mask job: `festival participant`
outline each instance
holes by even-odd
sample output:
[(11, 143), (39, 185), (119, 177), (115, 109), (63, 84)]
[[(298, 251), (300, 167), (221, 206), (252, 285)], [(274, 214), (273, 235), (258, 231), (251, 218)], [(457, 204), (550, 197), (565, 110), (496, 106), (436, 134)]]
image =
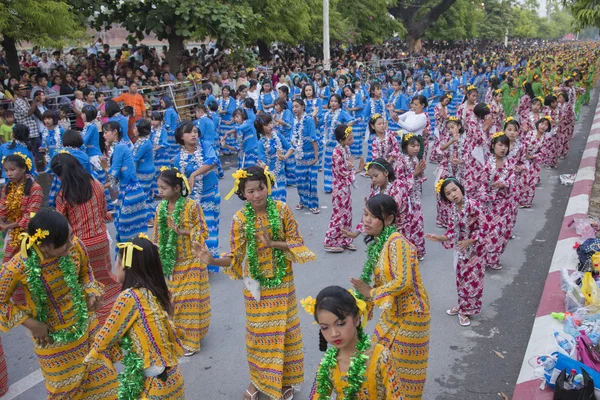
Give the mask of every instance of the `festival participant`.
[(419, 273), (416, 248), (401, 234), (396, 231), (397, 205), (392, 197), (380, 194), (367, 201), (362, 220), (367, 243), (371, 243), (368, 252), (368, 258), (359, 279), (349, 278), (358, 298), (364, 299), (383, 310), (372, 337), (373, 341), (389, 349), (394, 357), (403, 398), (421, 399), (425, 383), (429, 349), (430, 310), (428, 296)]
[[(295, 116), (294, 125), (291, 143), (294, 149), (294, 154), (296, 165), (296, 172), (298, 194), (300, 199), (299, 204), (294, 208), (301, 211), (305, 206), (314, 214), (320, 214), (317, 185), (319, 164), (319, 146), (317, 142), (317, 133), (314, 118), (305, 112), (305, 102), (300, 99), (294, 99), (292, 109)], [(316, 109), (312, 111), (316, 115), (317, 111)]]
[(285, 169), (286, 162), (292, 155), (294, 150), (286, 138), (274, 129), (273, 119), (270, 114), (264, 113), (260, 113), (257, 117), (254, 123), (256, 130), (260, 136), (258, 147), (258, 165), (262, 168), (268, 167), (275, 177), (275, 185), (272, 189), (272, 195), (273, 199), (284, 202), (286, 201), (287, 191), (286, 187), (287, 185)]
[(423, 95), (416, 95), (411, 101), (411, 110), (399, 116), (394, 112), (392, 112), (392, 118), (401, 128), (407, 132), (412, 133), (417, 137), (420, 143), (420, 151), (418, 155), (418, 159), (427, 159), (427, 151), (430, 132), (430, 123), (427, 115), (424, 110), (426, 109), (428, 105), (427, 98)]
[(273, 91), (271, 83), (267, 80), (263, 80), (261, 83), (261, 90), (259, 95), (258, 106), (257, 105), (258, 110), (266, 113), (273, 114), (274, 112), (274, 104), (277, 97), (277, 93)]
[(100, 136), (96, 122), (96, 117), (98, 113), (96, 107), (84, 106), (82, 110), (82, 117), (84, 121), (84, 127), (82, 131), (83, 143), (83, 148), (89, 159), (96, 178), (104, 185), (106, 182), (106, 175), (100, 164), (100, 159), (103, 155), (101, 148), (104, 144)]
[(110, 246), (105, 222), (113, 220), (107, 212), (106, 198), (102, 184), (93, 178), (89, 171), (86, 171), (75, 157), (69, 154), (59, 153), (52, 160), (50, 167), (61, 183), (56, 200), (56, 210), (66, 217), (76, 236), (84, 243), (89, 259), (89, 263), (95, 279), (102, 284), (104, 288), (102, 308), (97, 313), (98, 321), (103, 324), (111, 310), (120, 289), (112, 276), (111, 267)]
[[(0, 144), (0, 160), (13, 154), (18, 153), (22, 154), (30, 160), (34, 160), (33, 156), (28, 146), (29, 128), (23, 124), (16, 124), (13, 128), (13, 140), (9, 143)], [(33, 162), (29, 171), (32, 175), (37, 176)], [(3, 167), (2, 172), (2, 176), (4, 179), (8, 179), (8, 177), (5, 169)]]
[(505, 119), (505, 111), (502, 104), (503, 94), (502, 89), (495, 89), (492, 93), (491, 97), (492, 97), (490, 104), (489, 102), (492, 121), (492, 124), (490, 130), (491, 135), (502, 131), (502, 127)]
[[(364, 108), (363, 115), (363, 121), (370, 121), (373, 116), (377, 114), (383, 117), (387, 123), (387, 117), (386, 108), (389, 110), (389, 103), (387, 107), (385, 101), (382, 97), (382, 86), (380, 82), (377, 81), (371, 84), (369, 92), (369, 99)], [(372, 149), (374, 137), (373, 132), (367, 131), (367, 154), (366, 161), (368, 162), (372, 160)]]
[(522, 191), (519, 197), (520, 201), (519, 208), (531, 208), (535, 193), (535, 189), (539, 182), (540, 170), (544, 155), (544, 148), (547, 144), (546, 134), (550, 132), (552, 126), (548, 116), (539, 119), (535, 124), (535, 129), (527, 133), (524, 139), (524, 143), (526, 151), (526, 159), (528, 162), (527, 168), (523, 171), (522, 178)]
[(174, 133), (178, 125), (179, 120), (179, 116), (173, 105), (172, 99), (166, 96), (165, 96), (160, 99), (160, 106), (164, 113), (163, 122), (164, 120), (164, 126), (167, 132), (167, 142), (169, 146), (168, 151), (169, 158), (171, 159), (177, 154), (178, 148), (177, 144), (175, 140)]
[(431, 163), (439, 164), (443, 159), (443, 153), (441, 149), (442, 144), (446, 143), (449, 139), (449, 137), (446, 126), (446, 122), (450, 116), (448, 107), (452, 99), (452, 97), (445, 94), (440, 97), (439, 103), (435, 105), (434, 110), (435, 127), (434, 134), (434, 139), (431, 154), (429, 159)]
[(374, 159), (378, 158), (382, 158), (384, 159), (393, 166), (397, 165), (396, 161), (401, 153), (400, 147), (397, 139), (395, 133), (388, 129), (386, 129), (386, 125), (384, 117), (378, 114), (374, 114), (369, 121), (369, 127), (372, 136), (374, 132), (372, 155)]
[[(48, 399), (108, 399), (117, 397), (117, 377), (114, 371), (104, 366), (91, 367), (83, 362), (90, 349), (92, 340), (99, 327), (95, 314), (101, 304), (102, 286), (95, 278), (89, 267), (88, 256), (83, 243), (76, 237), (66, 218), (58, 212), (51, 210), (42, 210), (30, 220), (24, 237), (21, 252), (4, 265), (0, 274), (0, 331), (7, 332), (21, 324), (31, 331), (33, 345), (45, 382)], [(10, 300), (17, 286), (24, 288), (26, 301), (25, 305), (17, 305)]]
[[(90, 174), (95, 177), (95, 173), (93, 171), (89, 156), (82, 150), (84, 147), (83, 143), (83, 139), (80, 133), (75, 130), (70, 129), (64, 132), (62, 140), (63, 144), (63, 147), (59, 154), (66, 153), (72, 155), (80, 163), (84, 170)], [(49, 164), (49, 169), (51, 169)]]
[(131, 141), (127, 133), (128, 133), (129, 122), (127, 117), (124, 116), (121, 112), (121, 108), (118, 103), (113, 100), (108, 100), (106, 107), (106, 113), (109, 118), (108, 122), (116, 122), (120, 127), (121, 131), (123, 134), (123, 141), (129, 146), (131, 146)]
[(525, 128), (529, 128), (528, 124), (528, 120), (532, 107), (532, 100), (536, 98), (534, 93), (530, 82), (526, 81), (522, 84), (524, 94), (519, 98), (518, 106), (515, 113), (517, 116), (520, 124), (526, 133), (528, 130)]
[[(352, 239), (342, 233), (343, 231), (352, 229), (352, 211), (351, 186), (355, 181), (355, 173), (354, 168), (355, 160), (350, 151), (354, 139), (353, 134), (353, 127), (343, 124), (337, 126), (334, 133), (338, 143), (333, 152), (332, 159), (333, 186), (332, 199), (332, 213), (327, 230), (325, 235), (324, 246), (326, 252), (337, 253), (342, 253), (345, 249), (353, 251), (356, 250), (356, 246), (352, 243)], [(357, 169), (362, 170), (364, 166), (362, 161)]]
[(394, 358), (386, 347), (378, 343), (373, 343), (363, 330), (368, 318), (366, 303), (356, 298), (348, 291), (338, 286), (329, 286), (320, 291), (313, 305), (313, 298), (307, 298), (305, 308), (315, 319), (319, 326), (319, 347), (325, 354), (319, 366), (310, 396), (310, 400), (329, 399), (334, 392), (339, 399), (376, 400), (403, 400), (397, 366)]
[(160, 168), (170, 165), (168, 135), (166, 128), (163, 123), (163, 115), (157, 111), (153, 111), (151, 117), (151, 129), (150, 140), (152, 143), (152, 147), (155, 169), (155, 178), (157, 178), (160, 173)]
[[(214, 256), (218, 254), (220, 210), (221, 199), (218, 186), (218, 178), (215, 171), (216, 159), (216, 152), (210, 143), (198, 139), (197, 129), (191, 121), (183, 121), (176, 131), (175, 138), (181, 149), (173, 161), (173, 165), (187, 177), (190, 188), (190, 197), (201, 205), (208, 228), (209, 238), (205, 241)], [(213, 266), (209, 266), (209, 270), (214, 270)]]
[(447, 249), (454, 248), (454, 266), (456, 274), (456, 282), (458, 297), (458, 305), (446, 311), (448, 315), (453, 316), (458, 315), (459, 325), (468, 327), (471, 323), (470, 318), (481, 311), (486, 257), (486, 242), (487, 230), (484, 213), (477, 201), (466, 197), (464, 188), (456, 178), (449, 177), (436, 182), (436, 192), (440, 193), (443, 200), (452, 203), (451, 223), (445, 235), (425, 234), (426, 239), (436, 242), (440, 242)]
[(354, 136), (354, 141), (350, 149), (352, 156), (356, 158), (362, 156), (364, 135), (365, 131), (365, 125), (362, 121), (362, 119), (364, 104), (362, 100), (362, 96), (356, 94), (354, 89), (351, 85), (347, 85), (342, 88), (342, 101), (344, 110), (350, 114), (350, 116), (354, 118), (355, 122), (352, 127), (352, 131)]
[(497, 132), (492, 136), (491, 145), (489, 149), (491, 154), (487, 159), (483, 169), (484, 183), (479, 189), (479, 197), (486, 210), (485, 216), (487, 225), (495, 227), (488, 234), (486, 238), (486, 266), (493, 270), (499, 270), (503, 268), (500, 259), (510, 238), (510, 232), (511, 212), (514, 208), (512, 204), (514, 199), (513, 192), (513, 186), (516, 180), (514, 159), (507, 157), (510, 146), (510, 139), (502, 132)]
[(487, 145), (489, 132), (492, 122), (489, 105), (483, 103), (479, 103), (473, 108), (472, 113), (467, 113), (467, 119), (464, 126), (466, 134), (465, 139), (466, 143), (465, 145), (467, 156), (465, 163), (465, 188), (470, 196), (477, 197), (478, 193), (478, 189), (483, 182), (482, 170), (485, 163), (485, 156)]
[(432, 134), (436, 126), (436, 122), (434, 114), (435, 107), (441, 99), (440, 98), (441, 92), (438, 83), (433, 80), (430, 73), (426, 72), (423, 76), (424, 87), (423, 88), (423, 94), (427, 100), (427, 106), (425, 106), (425, 111), (427, 115), (430, 126), (430, 130)]
[(505, 120), (504, 131), (510, 142), (509, 151), (507, 155), (512, 165), (514, 165), (515, 178), (511, 186), (512, 198), (509, 203), (511, 207), (509, 213), (510, 217), (508, 225), (509, 225), (507, 236), (511, 239), (514, 239), (513, 232), (516, 222), (520, 199), (518, 198), (522, 192), (522, 187), (523, 181), (522, 176), (529, 163), (526, 158), (526, 149), (522, 139), (520, 137), (520, 125), (513, 117), (509, 117)]
[(184, 333), (181, 343), (185, 351), (185, 356), (191, 356), (201, 349), (201, 341), (208, 331), (211, 317), (210, 291), (207, 266), (195, 258), (191, 247), (194, 240), (204, 246), (209, 235), (201, 204), (188, 197), (190, 189), (187, 179), (177, 168), (165, 168), (158, 177), (159, 196), (163, 199), (157, 209), (154, 220), (155, 226), (153, 240), (158, 246), (163, 271), (172, 297), (173, 311), (172, 318), (176, 327)]
[(293, 386), (301, 384), (304, 378), (303, 345), (298, 315), (292, 264), (313, 261), (316, 257), (304, 244), (291, 210), (285, 203), (275, 201), (268, 195), (274, 182), (273, 176), (257, 166), (239, 170), (233, 175), (236, 180), (234, 189), (239, 198), (248, 203), (234, 215), (230, 234), (231, 250), (225, 257), (214, 259), (207, 247), (194, 242), (195, 253), (202, 262), (223, 267), (225, 273), (236, 279), (244, 279), (246, 283), (244, 290), (246, 314), (246, 348), (251, 382), (244, 396), (244, 400), (256, 400), (262, 392), (270, 398), (289, 400), (293, 398)]
[(107, 176), (107, 181), (105, 188), (118, 184), (119, 192), (114, 220), (117, 241), (127, 240), (147, 231), (148, 213), (146, 195), (142, 190), (135, 172), (135, 163), (130, 149), (130, 145), (125, 139), (118, 122), (110, 121), (103, 126), (104, 139), (109, 147), (109, 159), (102, 159), (100, 163)]
[(118, 280), (122, 283), (122, 290), (109, 317), (98, 333), (85, 360), (87, 366), (103, 365), (115, 372), (113, 362), (102, 354), (117, 345), (127, 352), (123, 358), (124, 370), (119, 375), (119, 397), (132, 399), (147, 398), (184, 399), (184, 378), (178, 366), (178, 359), (183, 353), (182, 346), (177, 334), (177, 329), (171, 320), (174, 313), (174, 309), (162, 269), (158, 248), (142, 234), (130, 242), (118, 244), (119, 248), (116, 267)]
[[(387, 104), (389, 108), (387, 111), (387, 118), (383, 121), (389, 120), (387, 129), (395, 132), (401, 128), (391, 119), (391, 117), (389, 109), (393, 109), (396, 114), (401, 115), (409, 110), (408, 97), (402, 91), (402, 85), (398, 76), (394, 76), (391, 81), (391, 92), (388, 98)], [(376, 159), (378, 157), (372, 156)], [(373, 117), (371, 115), (371, 120)]]
[(322, 103), (322, 99), (315, 96), (315, 89), (311, 84), (306, 84), (302, 87), (301, 98), (304, 102), (306, 106), (306, 113), (311, 116), (316, 109), (317, 111), (317, 115), (321, 113)]
[[(217, 172), (219, 179), (223, 176), (223, 172), (220, 157), (220, 140), (217, 128), (218, 124), (211, 116), (211, 112), (207, 106), (203, 104), (201, 104), (196, 107), (196, 115), (197, 119), (195, 123), (202, 140), (211, 143), (215, 151), (217, 163), (216, 166)], [(243, 102), (241, 107), (244, 107)]]
[(421, 201), (422, 185), (426, 180), (424, 172), (426, 167), (426, 163), (425, 159), (418, 160), (418, 155), (421, 148), (419, 137), (411, 133), (407, 133), (402, 138), (401, 151), (402, 149), (401, 157), (398, 158), (395, 171), (401, 183), (409, 193), (409, 213), (406, 220), (407, 225), (404, 231), (407, 233), (407, 238), (417, 249), (419, 261), (423, 259), (426, 253), (424, 239), (424, 224)]
[(154, 160), (153, 144), (150, 137), (152, 127), (150, 121), (146, 119), (141, 119), (134, 127), (134, 135), (137, 139), (132, 149), (132, 154), (136, 169), (136, 173), (140, 185), (146, 196), (149, 228), (152, 226), (153, 212), (153, 205), (156, 192), (155, 167)]
[(544, 159), (542, 164), (546, 169), (557, 168), (561, 149), (560, 150), (561, 143), (559, 139), (562, 122), (562, 114), (561, 112), (562, 108), (558, 107), (557, 97), (551, 94), (544, 98), (544, 106), (542, 113), (550, 117), (551, 126), (551, 130), (547, 137), (547, 144), (544, 148)]
[(571, 139), (573, 138), (575, 118), (573, 109), (569, 102), (569, 97), (566, 91), (558, 92), (557, 100), (559, 111), (561, 116), (561, 120), (558, 131), (558, 136), (557, 140), (558, 144), (558, 149), (557, 153), (560, 161), (561, 160), (565, 159), (568, 153)]

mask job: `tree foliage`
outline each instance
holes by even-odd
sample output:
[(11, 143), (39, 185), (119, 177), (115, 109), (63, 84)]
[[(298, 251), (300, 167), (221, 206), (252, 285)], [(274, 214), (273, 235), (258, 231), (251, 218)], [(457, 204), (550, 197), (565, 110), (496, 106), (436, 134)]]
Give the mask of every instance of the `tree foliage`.
[(471, 39), (477, 36), (476, 26), (479, 20), (483, 18), (483, 11), (478, 7), (474, 7), (472, 0), (458, 0), (425, 32), (425, 38), (429, 40), (448, 40), (446, 41)]
[(593, 27), (600, 28), (600, 1), (596, 0), (563, 0), (563, 2), (574, 17), (573, 25), (576, 30), (580, 31), (588, 27)]

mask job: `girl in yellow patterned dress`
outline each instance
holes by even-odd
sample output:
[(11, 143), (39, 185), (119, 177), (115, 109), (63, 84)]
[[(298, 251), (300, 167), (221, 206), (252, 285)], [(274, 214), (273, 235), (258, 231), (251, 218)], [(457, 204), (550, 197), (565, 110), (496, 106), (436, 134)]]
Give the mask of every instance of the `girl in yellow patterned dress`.
[(178, 366), (178, 358), (183, 355), (183, 349), (177, 335), (176, 329), (170, 320), (173, 310), (167, 285), (164, 278), (158, 248), (143, 234), (129, 242), (118, 244), (119, 250), (116, 268), (117, 280), (122, 283), (122, 291), (115, 302), (111, 313), (95, 338), (92, 349), (84, 361), (91, 365), (105, 365), (114, 370), (111, 360), (104, 356), (105, 351), (119, 344), (127, 353), (123, 359), (124, 371), (119, 374), (119, 399), (184, 399), (184, 378)]
[[(92, 339), (99, 329), (95, 313), (101, 305), (102, 285), (94, 279), (88, 260), (85, 248), (81, 241), (73, 235), (72, 229), (63, 215), (53, 210), (43, 210), (31, 219), (24, 235), (21, 253), (16, 254), (0, 271), (0, 331), (5, 332), (21, 324), (31, 331), (33, 338), (33, 346), (45, 380), (48, 399), (115, 399), (117, 395), (117, 377), (114, 371), (104, 366), (92, 367), (84, 364), (84, 359), (91, 347)], [(25, 289), (25, 306), (15, 305), (10, 299), (15, 288), (19, 284)]]
[(224, 267), (224, 271), (234, 279), (243, 279), (245, 284), (244, 295), (246, 314), (246, 346), (251, 382), (244, 396), (245, 400), (256, 400), (262, 392), (271, 399), (291, 400), (295, 393), (293, 388), (304, 381), (304, 357), (302, 336), (298, 314), (292, 262), (303, 263), (314, 260), (316, 255), (306, 247), (290, 208), (285, 203), (273, 200), (269, 195), (275, 180), (272, 174), (256, 166), (232, 174), (237, 182), (229, 196), (235, 192), (242, 200), (247, 201), (246, 205), (234, 215), (230, 235), (231, 252), (221, 258), (214, 259), (206, 246), (194, 243), (196, 254), (204, 263)]
[[(421, 399), (426, 377), (428, 360), (430, 317), (429, 299), (419, 272), (416, 248), (401, 234), (396, 231), (395, 222), (397, 215), (397, 205), (393, 198), (380, 193), (367, 201), (362, 220), (367, 243), (372, 242), (368, 251), (368, 259), (363, 269), (360, 279), (351, 278), (351, 282), (358, 293), (371, 303), (383, 310), (375, 330), (373, 340), (389, 349), (395, 359), (404, 399)], [(371, 277), (375, 283), (371, 286)]]
[[(309, 313), (313, 314), (320, 327), (320, 350), (326, 351), (318, 370), (309, 400), (329, 400), (333, 391), (339, 400), (403, 400), (394, 359), (387, 348), (380, 344), (372, 344), (368, 336), (362, 330), (367, 321), (367, 307), (364, 301), (357, 299), (348, 291), (338, 286), (331, 286), (321, 290), (315, 301), (310, 298), (308, 304), (301, 301)], [(327, 349), (328, 344), (333, 347)]]
[(163, 200), (159, 205), (155, 214), (153, 241), (158, 245), (163, 269), (171, 293), (174, 311), (173, 316), (174, 324), (185, 333), (182, 342), (186, 356), (191, 356), (200, 350), (202, 340), (208, 331), (211, 317), (210, 294), (207, 265), (200, 262), (192, 252), (192, 241), (204, 243), (208, 237), (209, 233), (202, 209), (199, 203), (187, 197), (190, 191), (186, 177), (175, 168), (163, 168), (157, 182), (159, 195)]

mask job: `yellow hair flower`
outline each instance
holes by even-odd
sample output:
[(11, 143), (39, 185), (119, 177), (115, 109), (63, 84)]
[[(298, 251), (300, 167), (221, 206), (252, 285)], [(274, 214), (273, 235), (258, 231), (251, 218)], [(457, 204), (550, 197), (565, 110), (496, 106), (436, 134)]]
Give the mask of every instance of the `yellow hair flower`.
[(381, 117), (381, 114), (378, 113), (374, 114), (371, 118), (371, 120), (376, 120)]
[(544, 103), (544, 98), (541, 96), (537, 96), (536, 99), (537, 99), (542, 103)]
[(542, 118), (546, 119), (549, 123), (552, 123), (552, 119), (549, 115), (546, 115)]
[(234, 185), (230, 192), (225, 196), (225, 200), (229, 200), (234, 193), (239, 189), (240, 180), (248, 178), (252, 174), (248, 174), (246, 170), (242, 169), (238, 169), (237, 171), (232, 174), (232, 176), (234, 179)]
[(305, 298), (300, 300), (300, 303), (306, 312), (311, 315), (314, 315), (315, 311), (316, 301), (312, 296), (309, 296)]
[(403, 136), (403, 141), (407, 141), (411, 139), (411, 138), (415, 136), (414, 135), (413, 133), (408, 133)]
[(145, 239), (150, 241), (150, 239), (147, 234), (143, 233), (140, 233), (138, 236), (138, 238), (143, 239)]
[(359, 315), (361, 322), (361, 327), (364, 328), (366, 327), (368, 320), (368, 310), (367, 303), (361, 299), (357, 298), (353, 290), (348, 290), (352, 295), (355, 298), (356, 304), (359, 310)]
[[(33, 164), (30, 158), (28, 157), (24, 154), (20, 152), (16, 152), (12, 154), (15, 155), (16, 155), (21, 157), (25, 162), (27, 168), (30, 172), (32, 170)], [(4, 157), (2, 158), (2, 162), (3, 164), (6, 158), (6, 157)]]
[(439, 194), (441, 193), (441, 189), (443, 184), (445, 180), (446, 179), (441, 179), (439, 180), (438, 180), (435, 186), (435, 191), (438, 195)]
[(497, 95), (502, 93), (502, 89), (496, 89), (495, 91), (494, 89), (494, 94)]
[(344, 132), (344, 139), (347, 138), (348, 135), (353, 132), (352, 126), (347, 126)]
[(18, 236), (21, 238), (21, 254), (23, 258), (28, 258), (27, 250), (36, 245), (40, 244), (41, 239), (48, 237), (49, 231), (38, 228), (34, 234), (30, 235), (27, 233), (22, 233)]
[(162, 166), (160, 169), (161, 172), (163, 172), (167, 170), (176, 169), (171, 167), (166, 166)]
[(505, 135), (505, 133), (503, 132), (496, 132), (496, 133), (492, 135), (492, 140), (493, 140), (501, 136)]
[(467, 91), (474, 90), (477, 88), (473, 85), (468, 85), (467, 87)]
[(61, 150), (57, 153), (62, 154), (71, 154), (66, 150)]
[(514, 117), (510, 116), (508, 117), (503, 121), (506, 123), (510, 122), (511, 121), (515, 120)]
[(450, 116), (448, 119), (448, 121), (459, 122), (460, 120), (461, 119), (456, 116)]
[(124, 250), (123, 259), (123, 264), (126, 268), (130, 268), (132, 265), (133, 250), (143, 251), (143, 248), (130, 242), (125, 242), (123, 243), (117, 243), (117, 248), (122, 249)]
[(450, 94), (447, 94), (446, 97), (450, 100), (454, 99), (452, 98), (454, 97)]

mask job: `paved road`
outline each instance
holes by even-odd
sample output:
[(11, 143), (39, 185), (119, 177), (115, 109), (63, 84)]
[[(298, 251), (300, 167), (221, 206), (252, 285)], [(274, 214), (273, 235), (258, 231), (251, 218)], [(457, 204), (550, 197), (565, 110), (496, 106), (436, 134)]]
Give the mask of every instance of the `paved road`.
[[(595, 110), (595, 104), (584, 108), (568, 159), (562, 162), (558, 170), (542, 171), (541, 184), (537, 191), (533, 209), (519, 212), (515, 234), (517, 238), (510, 243), (502, 259), (504, 270), (489, 272), (486, 277), (482, 314), (472, 320), (472, 327), (459, 327), (456, 317), (448, 317), (444, 311), (457, 303), (451, 251), (444, 250), (440, 244), (427, 243), (427, 256), (419, 265), (431, 300), (432, 318), (430, 359), (424, 399), (464, 399), (471, 400), (500, 398), (497, 393), (503, 392), (510, 396), (515, 384), (566, 205), (570, 189), (558, 184), (558, 174), (576, 172), (593, 116), (590, 110)], [(203, 342), (201, 353), (180, 362), (185, 376), (187, 397), (191, 399), (240, 399), (248, 383), (248, 371), (245, 356), (242, 284), (218, 273), (210, 276), (211, 287), (212, 319), (209, 333)], [(324, 253), (322, 244), (331, 211), (331, 198), (320, 191), (322, 213), (317, 216), (301, 211), (294, 211), (306, 243), (318, 256), (317, 262), (295, 266), (295, 279), (298, 297), (315, 296), (321, 288), (333, 284), (349, 286), (348, 277), (359, 275), (366, 257), (364, 243), (357, 241), (358, 251), (339, 254)], [(6, 398), (27, 400), (44, 398), (45, 393), (36, 358), (22, 327), (2, 336), (12, 388)], [(304, 336), (306, 381), (295, 398), (303, 400), (307, 398), (321, 354), (318, 349), (317, 327), (309, 316), (301, 310), (301, 323)], [(426, 232), (443, 232), (435, 227), (434, 164), (427, 167), (428, 181), (422, 190)], [(221, 225), (221, 243), (226, 245), (231, 216), (243, 205), (237, 198), (222, 204)], [(360, 205), (367, 194), (368, 180), (357, 176), (358, 188), (352, 191), (354, 223), (358, 222), (362, 212)], [(219, 183), (223, 196), (231, 189), (234, 158), (227, 158), (225, 164), (227, 177)], [(296, 205), (298, 197), (295, 189), (289, 188), (289, 204)], [(494, 351), (502, 352), (504, 359), (497, 356)], [(368, 327), (369, 332), (374, 328), (373, 320)]]

